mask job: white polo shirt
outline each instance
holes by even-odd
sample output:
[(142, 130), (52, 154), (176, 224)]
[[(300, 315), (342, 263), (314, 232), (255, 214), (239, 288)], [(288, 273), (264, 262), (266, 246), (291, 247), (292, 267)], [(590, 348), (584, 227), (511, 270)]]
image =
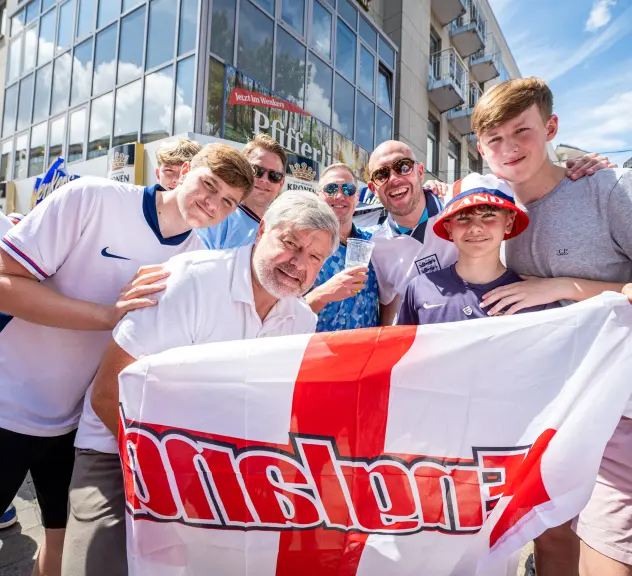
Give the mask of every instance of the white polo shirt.
[(409, 233), (401, 233), (390, 216), (375, 231), (372, 238), (375, 244), (371, 260), (375, 269), (378, 282), (380, 303), (389, 305), (397, 295), (403, 296), (409, 283), (419, 275), (445, 268), (455, 263), (459, 254), (454, 244), (439, 237), (433, 232), (433, 226), (442, 208), (440, 200), (429, 192), (424, 191), (428, 213), (428, 220), (419, 224)]
[[(252, 244), (234, 249), (190, 253), (174, 257), (165, 266), (171, 273), (165, 282), (168, 287), (158, 295), (159, 304), (155, 307), (140, 309), (126, 315), (114, 330), (114, 339), (121, 348), (136, 359), (170, 349), (195, 344), (289, 335), (314, 333), (318, 318), (302, 298), (284, 298), (279, 300), (262, 322), (256, 310), (252, 288), (251, 263)], [(92, 410), (88, 392), (75, 446), (115, 454), (118, 450), (115, 439)]]
[(13, 227), (13, 223), (4, 213), (0, 212), (0, 237), (2, 237), (7, 231)]
[[(158, 187), (146, 188), (93, 177), (82, 177), (63, 186), (48, 197), (0, 240), (0, 247), (18, 261), (49, 288), (69, 297), (106, 305), (115, 303), (122, 287), (130, 281), (142, 265), (158, 264), (181, 252), (204, 249), (198, 237), (190, 232), (166, 239), (161, 236), (156, 212), (155, 195)], [(0, 322), (0, 427), (20, 433), (37, 436), (55, 436), (67, 433), (77, 427), (85, 393), (99, 365), (100, 360), (111, 335), (111, 331), (72, 331), (36, 325), (17, 318), (10, 318), (9, 322)]]

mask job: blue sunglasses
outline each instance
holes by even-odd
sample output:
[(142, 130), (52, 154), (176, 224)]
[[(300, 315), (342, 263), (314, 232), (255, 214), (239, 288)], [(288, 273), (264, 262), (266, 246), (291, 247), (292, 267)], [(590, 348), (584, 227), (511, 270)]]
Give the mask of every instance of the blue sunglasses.
[(351, 197), (355, 195), (357, 191), (356, 186), (352, 183), (342, 183), (344, 184), (329, 183), (322, 187), (321, 190), (330, 196), (335, 195), (340, 188), (345, 196)]

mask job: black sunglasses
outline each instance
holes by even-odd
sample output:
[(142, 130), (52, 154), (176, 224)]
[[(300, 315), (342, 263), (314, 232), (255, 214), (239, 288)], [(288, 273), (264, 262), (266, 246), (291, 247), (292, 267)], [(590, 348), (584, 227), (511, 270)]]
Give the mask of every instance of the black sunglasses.
[(263, 178), (267, 171), (269, 181), (276, 184), (281, 182), (284, 177), (284, 173), (277, 171), (265, 168), (259, 165), (255, 164), (251, 164), (254, 174), (256, 178)]
[(320, 189), (328, 195), (331, 196), (335, 195), (340, 188), (345, 196), (351, 197), (355, 195), (357, 190), (356, 186), (352, 183), (346, 183), (338, 184), (334, 183), (330, 183), (325, 185)]
[(381, 186), (389, 180), (391, 171), (392, 170), (399, 175), (404, 176), (408, 176), (414, 171), (414, 167), (416, 163), (413, 159), (405, 157), (395, 161), (389, 165), (383, 166), (373, 171), (371, 175), (371, 181), (377, 186)]

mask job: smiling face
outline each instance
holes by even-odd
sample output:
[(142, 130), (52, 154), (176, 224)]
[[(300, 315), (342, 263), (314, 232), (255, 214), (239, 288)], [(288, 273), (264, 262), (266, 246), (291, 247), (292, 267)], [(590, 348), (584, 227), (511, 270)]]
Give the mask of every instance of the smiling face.
[[(423, 195), (421, 186), (424, 170), (423, 164), (417, 162), (416, 167), (409, 175), (400, 175), (391, 169), (389, 179), (380, 186), (376, 186), (373, 182), (369, 182), (368, 186), (378, 197), (388, 212), (396, 216), (408, 216), (416, 209)], [(369, 164), (370, 173), (381, 167), (391, 165), (396, 161), (402, 158), (415, 158), (411, 148), (402, 142), (394, 141), (387, 141), (382, 144), (372, 153)]]
[(444, 221), (444, 226), (450, 238), (456, 246), (460, 254), (464, 254), (470, 257), (481, 257), (498, 251), (503, 240), (513, 229), (515, 217), (515, 212), (489, 205), (479, 205), (461, 210)]
[(300, 229), (290, 224), (282, 224), (266, 232), (264, 219), (261, 224), (255, 243), (252, 260), (253, 268), (259, 283), (268, 293), (276, 298), (301, 296), (312, 286), (323, 263), (329, 257), (332, 247), (332, 236), (324, 230)]
[(558, 125), (558, 118), (554, 114), (545, 122), (539, 107), (534, 103), (519, 115), (480, 135), (478, 147), (481, 154), (486, 160), (495, 175), (506, 180), (512, 184), (519, 184), (527, 181), (534, 177), (548, 161), (547, 143), (553, 139), (557, 133)]
[(283, 163), (279, 156), (262, 148), (256, 148), (246, 156), (251, 164), (258, 165), (266, 169), (262, 178), (255, 178), (253, 190), (245, 201), (244, 204), (257, 213), (263, 213), (279, 194), (284, 184), (284, 179), (277, 183), (271, 182), (269, 174), (267, 170), (273, 170), (285, 174)]
[(155, 169), (156, 179), (161, 186), (167, 190), (173, 190), (178, 185), (183, 164), (162, 164)]
[(333, 168), (324, 175), (319, 182), (319, 188), (317, 195), (325, 201), (333, 210), (342, 230), (350, 224), (360, 196), (356, 190), (356, 195), (350, 196), (345, 195), (339, 185), (337, 192), (333, 196), (328, 194), (323, 191), (324, 186), (331, 183), (338, 184), (351, 183), (355, 185), (355, 180), (352, 174), (346, 168)]
[(183, 174), (177, 195), (178, 206), (184, 219), (191, 228), (202, 228), (218, 224), (236, 209), (244, 194), (244, 188), (230, 186), (214, 174), (209, 167), (200, 166), (191, 170), (186, 163), (183, 167)]

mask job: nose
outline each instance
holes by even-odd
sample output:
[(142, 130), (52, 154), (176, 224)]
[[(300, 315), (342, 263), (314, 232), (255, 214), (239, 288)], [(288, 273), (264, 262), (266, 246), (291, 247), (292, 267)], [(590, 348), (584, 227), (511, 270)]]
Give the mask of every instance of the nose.
[(205, 205), (208, 210), (210, 210), (213, 215), (216, 216), (220, 209), (220, 200), (217, 194), (211, 196), (206, 196), (204, 200)]
[(468, 233), (471, 233), (480, 232), (483, 230), (483, 226), (481, 222), (477, 220), (471, 220), (468, 227)]
[(517, 141), (511, 137), (508, 137), (504, 139), (503, 145), (503, 149), (502, 153), (506, 155), (506, 154), (510, 154), (514, 153), (519, 149), (519, 145)]

